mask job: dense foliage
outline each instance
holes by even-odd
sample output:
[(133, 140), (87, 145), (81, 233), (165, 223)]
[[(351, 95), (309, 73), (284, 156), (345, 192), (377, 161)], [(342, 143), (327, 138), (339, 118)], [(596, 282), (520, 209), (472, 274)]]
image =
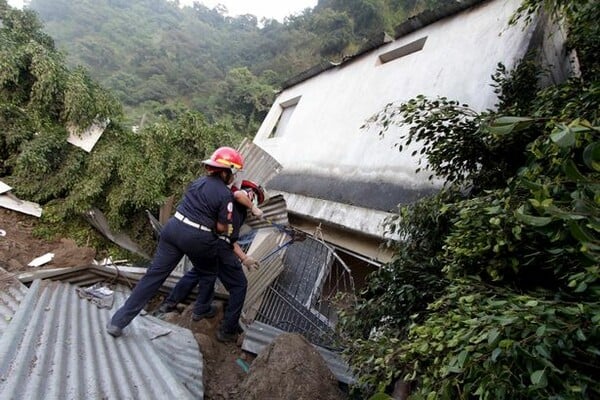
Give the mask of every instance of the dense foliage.
[[(71, 236), (86, 242), (98, 239), (82, 217), (91, 207), (97, 207), (105, 213), (114, 228), (122, 228), (135, 237), (152, 235), (144, 210), (156, 212), (168, 196), (180, 196), (187, 184), (203, 171), (200, 162), (220, 145), (237, 146), (242, 138), (229, 126), (208, 124), (202, 115), (189, 111), (175, 111), (169, 120), (164, 118), (145, 126), (136, 133), (123, 126), (121, 106), (113, 96), (92, 80), (83, 68), (68, 69), (61, 53), (57, 51), (51, 38), (44, 34), (33, 11), (18, 11), (7, 6), (6, 0), (0, 0), (0, 179), (13, 186), (15, 195), (44, 205), (42, 231), (49, 235), (56, 234), (58, 229), (64, 229)], [(92, 124), (107, 120), (111, 121), (90, 154), (66, 141), (70, 131), (81, 133)], [(91, 243), (100, 246), (101, 241)], [(153, 239), (146, 244), (152, 246)]]
[(411, 399), (594, 399), (600, 397), (600, 118), (600, 91), (597, 22), (600, 11), (593, 1), (564, 2), (527, 0), (515, 18), (529, 18), (542, 6), (555, 16), (564, 16), (572, 33), (569, 45), (577, 50), (582, 75), (557, 86), (531, 90), (541, 73), (527, 58), (512, 72), (500, 65), (495, 76), (499, 97), (497, 112), (476, 113), (460, 103), (445, 98), (431, 99), (422, 96), (400, 105), (391, 104), (369, 122), (381, 125), (381, 135), (393, 124), (408, 125), (405, 136), (399, 138), (399, 147), (418, 139), (423, 145), (422, 159), (434, 173), (448, 182), (440, 194), (403, 208), (388, 226), (402, 237), (394, 260), (370, 276), (368, 287), (361, 293), (358, 309), (344, 312), (341, 327), (349, 342), (347, 354), (360, 380), (355, 390), (363, 396), (379, 391), (378, 399), (399, 380), (411, 387)]

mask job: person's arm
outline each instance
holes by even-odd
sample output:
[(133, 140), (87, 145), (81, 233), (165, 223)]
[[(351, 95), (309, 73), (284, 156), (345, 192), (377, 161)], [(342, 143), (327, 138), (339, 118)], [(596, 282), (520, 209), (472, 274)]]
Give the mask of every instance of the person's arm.
[(244, 190), (238, 190), (233, 194), (235, 201), (236, 201), (244, 206), (249, 209), (250, 209), (252, 214), (260, 219), (263, 215), (263, 211), (252, 203), (252, 201), (248, 193)]
[(249, 256), (245, 253), (244, 252), (237, 242), (233, 244), (233, 250), (235, 255), (239, 258), (243, 265), (247, 267), (248, 268), (256, 268), (258, 267), (258, 263), (253, 257)]
[(228, 224), (224, 224), (219, 222), (217, 222), (215, 228), (216, 232), (219, 234), (223, 234), (227, 232), (228, 230)]

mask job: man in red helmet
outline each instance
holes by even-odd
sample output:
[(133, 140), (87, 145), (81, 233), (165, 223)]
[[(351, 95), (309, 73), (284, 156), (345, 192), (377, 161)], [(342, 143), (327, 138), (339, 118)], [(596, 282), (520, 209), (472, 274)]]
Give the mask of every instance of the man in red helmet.
[(241, 184), (241, 189), (233, 188), (235, 201), (232, 226), (233, 230), (229, 238), (221, 237), (222, 241), (219, 245), (218, 256), (219, 267), (217, 275), (213, 276), (213, 280), (202, 279), (195, 268), (187, 272), (180, 280), (160, 307), (159, 312), (163, 313), (175, 310), (178, 303), (187, 297), (194, 287), (198, 284), (198, 296), (195, 303), (191, 319), (197, 321), (204, 318), (212, 318), (216, 313), (216, 307), (211, 304), (214, 292), (214, 287), (217, 276), (229, 293), (229, 299), (220, 328), (217, 334), (217, 339), (222, 342), (235, 341), (240, 330), (239, 321), (246, 295), (247, 287), (247, 280), (242, 268), (242, 264), (249, 268), (256, 267), (258, 263), (251, 257), (246, 255), (237, 242), (240, 230), (246, 218), (248, 208), (256, 216), (262, 216), (262, 211), (257, 207), (264, 202), (265, 196), (263, 188), (254, 182), (245, 179)]
[[(227, 185), (231, 184), (237, 171), (241, 170), (244, 164), (242, 156), (234, 149), (229, 147), (221, 147), (214, 152), (209, 159), (202, 161), (208, 174), (191, 183), (177, 207), (175, 214), (165, 225), (161, 231), (156, 252), (147, 272), (138, 283), (125, 303), (113, 316), (107, 327), (107, 332), (114, 337), (120, 336), (123, 330), (135, 317), (158, 290), (184, 255), (189, 258), (202, 281), (211, 282), (217, 271), (217, 262), (218, 248), (221, 242), (218, 235), (227, 235), (232, 232), (233, 212), (233, 196)], [(213, 294), (204, 294), (208, 302)]]

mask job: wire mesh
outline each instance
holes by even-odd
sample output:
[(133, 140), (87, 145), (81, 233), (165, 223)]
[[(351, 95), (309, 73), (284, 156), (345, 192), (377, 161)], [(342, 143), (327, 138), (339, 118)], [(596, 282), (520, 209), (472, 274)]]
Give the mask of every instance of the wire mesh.
[(338, 349), (338, 344), (335, 326), (337, 319), (337, 309), (335, 300), (340, 293), (347, 293), (354, 294), (354, 285), (350, 271), (343, 261), (335, 253), (333, 249), (320, 239), (307, 235), (305, 240), (293, 242), (289, 245), (283, 258), (284, 268), (276, 280), (269, 286), (255, 319), (288, 332), (302, 333), (311, 343), (327, 348)]

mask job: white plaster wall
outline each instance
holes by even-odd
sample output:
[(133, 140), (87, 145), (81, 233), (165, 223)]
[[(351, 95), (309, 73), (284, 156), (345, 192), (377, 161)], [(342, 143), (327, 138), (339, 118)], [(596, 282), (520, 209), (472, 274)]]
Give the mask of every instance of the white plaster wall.
[[(367, 118), (381, 110), (389, 102), (407, 100), (421, 94), (433, 97), (444, 96), (468, 104), (477, 111), (493, 107), (496, 101), (491, 84), (491, 77), (500, 61), (510, 68), (524, 55), (532, 33), (532, 27), (508, 27), (507, 22), (518, 5), (520, 0), (497, 0), (484, 3), (411, 33), (341, 66), (329, 70), (285, 90), (280, 94), (253, 140), (281, 163), (285, 172), (347, 177), (357, 180), (394, 182), (409, 187), (427, 186), (426, 173), (415, 176), (416, 159), (410, 156), (412, 150), (399, 153), (392, 145), (397, 142), (398, 132), (389, 133), (381, 140), (375, 131), (369, 132), (360, 129)], [(301, 96), (283, 137), (267, 138), (281, 111), (280, 103)], [(427, 40), (422, 50), (383, 64), (378, 59), (379, 55), (425, 36)]]

